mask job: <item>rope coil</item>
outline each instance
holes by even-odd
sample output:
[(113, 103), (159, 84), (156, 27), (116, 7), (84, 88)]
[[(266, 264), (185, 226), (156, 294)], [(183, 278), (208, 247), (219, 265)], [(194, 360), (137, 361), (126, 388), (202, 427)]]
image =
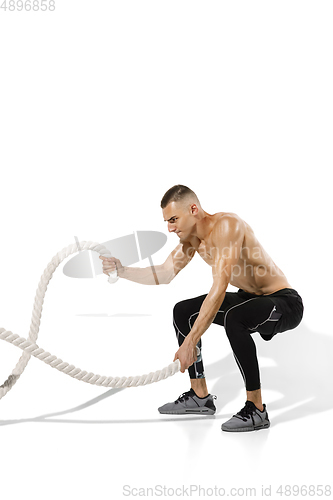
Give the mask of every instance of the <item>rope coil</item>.
[[(130, 377), (121, 377), (101, 376), (80, 369), (47, 352), (36, 344), (38, 336), (44, 299), (48, 284), (56, 269), (62, 261), (70, 255), (77, 252), (78, 245), (76, 243), (64, 248), (54, 256), (47, 266), (41, 277), (36, 293), (32, 314), (31, 326), (29, 332), (28, 339), (19, 336), (10, 331), (0, 328), (0, 340), (3, 340), (23, 350), (23, 353), (12, 372), (7, 379), (0, 387), (0, 399), (5, 396), (14, 385), (22, 374), (32, 355), (33, 356), (59, 371), (76, 379), (91, 384), (111, 388), (117, 388), (136, 387), (153, 383), (167, 378), (177, 373), (180, 369), (180, 362), (177, 360), (161, 370), (140, 376)], [(106, 257), (111, 257), (109, 250), (104, 246), (99, 243), (88, 241), (79, 242), (80, 250), (93, 250)]]

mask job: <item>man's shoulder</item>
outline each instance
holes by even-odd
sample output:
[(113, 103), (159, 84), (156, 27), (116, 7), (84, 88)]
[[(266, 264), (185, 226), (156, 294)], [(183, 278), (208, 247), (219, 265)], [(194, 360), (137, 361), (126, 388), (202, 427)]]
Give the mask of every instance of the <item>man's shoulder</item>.
[(212, 230), (212, 235), (217, 235), (223, 233), (223, 234), (228, 233), (233, 233), (241, 231), (244, 231), (245, 227), (245, 223), (241, 217), (234, 213), (230, 212), (221, 212), (215, 215), (217, 216)]

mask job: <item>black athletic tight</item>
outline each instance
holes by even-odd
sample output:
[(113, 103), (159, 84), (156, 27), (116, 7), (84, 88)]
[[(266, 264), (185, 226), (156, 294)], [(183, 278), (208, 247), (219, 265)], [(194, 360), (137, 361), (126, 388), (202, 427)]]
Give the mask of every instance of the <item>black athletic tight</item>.
[[(251, 334), (257, 331), (264, 340), (271, 340), (275, 334), (295, 328), (301, 321), (303, 314), (303, 305), (301, 297), (295, 290), (287, 288), (271, 294), (259, 296), (239, 290), (235, 293), (231, 292), (226, 292), (224, 300), (213, 322), (224, 327), (232, 348), (233, 353), (244, 380), (246, 390), (251, 391), (260, 389), (260, 376), (255, 344)], [(174, 325), (179, 345), (180, 346), (191, 329), (199, 313), (202, 303), (207, 295), (202, 295), (198, 297), (182, 301), (176, 304), (173, 311)], [(200, 354), (197, 360), (188, 370), (191, 379), (204, 378), (204, 369), (201, 352), (201, 338), (198, 344)]]

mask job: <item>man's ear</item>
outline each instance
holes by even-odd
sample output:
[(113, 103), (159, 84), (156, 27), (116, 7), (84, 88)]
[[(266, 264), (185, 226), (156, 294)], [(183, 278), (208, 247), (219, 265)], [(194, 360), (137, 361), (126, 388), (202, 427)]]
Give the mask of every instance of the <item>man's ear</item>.
[(193, 203), (190, 207), (190, 210), (192, 215), (196, 215), (198, 213), (198, 209), (197, 205)]

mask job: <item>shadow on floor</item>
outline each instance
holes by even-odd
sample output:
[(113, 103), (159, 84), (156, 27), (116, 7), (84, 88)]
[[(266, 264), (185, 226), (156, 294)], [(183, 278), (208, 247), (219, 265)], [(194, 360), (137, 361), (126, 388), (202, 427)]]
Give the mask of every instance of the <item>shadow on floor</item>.
[[(296, 329), (279, 334), (270, 341), (266, 342), (256, 332), (254, 336), (258, 357), (269, 358), (273, 365), (261, 368), (261, 380), (263, 399), (265, 403), (265, 390), (275, 391), (283, 395), (279, 399), (267, 404), (269, 411), (279, 410), (279, 414), (274, 417), (274, 425), (333, 409), (333, 366), (332, 362), (333, 348), (333, 337), (325, 334), (316, 333), (301, 325)], [(207, 366), (207, 376), (218, 379), (211, 388), (211, 392), (218, 395), (221, 402), (233, 400), (243, 381), (232, 354), (230, 355), (212, 365)]]

